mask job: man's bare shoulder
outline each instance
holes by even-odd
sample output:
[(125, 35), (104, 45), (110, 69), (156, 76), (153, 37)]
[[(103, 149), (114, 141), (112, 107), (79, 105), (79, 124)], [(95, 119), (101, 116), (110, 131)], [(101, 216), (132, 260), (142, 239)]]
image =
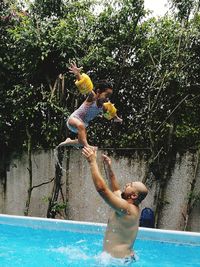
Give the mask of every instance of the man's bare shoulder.
[(127, 208), (127, 212), (122, 216), (132, 216), (134, 219), (138, 217), (139, 215), (139, 210), (138, 206), (135, 205), (131, 203), (128, 203), (128, 201), (123, 199), (121, 195), (122, 194), (121, 190), (117, 190), (117, 191), (112, 192), (124, 202), (126, 202)]

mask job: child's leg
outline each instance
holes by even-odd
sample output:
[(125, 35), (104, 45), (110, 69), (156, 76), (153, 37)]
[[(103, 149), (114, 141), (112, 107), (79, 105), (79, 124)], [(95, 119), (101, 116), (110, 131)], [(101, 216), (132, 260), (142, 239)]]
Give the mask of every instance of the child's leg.
[(83, 146), (89, 146), (87, 140), (87, 136), (86, 129), (84, 124), (80, 124), (77, 126), (78, 132), (78, 140), (79, 144), (81, 144)]
[(97, 147), (92, 146), (88, 144), (87, 139), (87, 135), (85, 125), (80, 125), (77, 127), (78, 131), (78, 140), (79, 144), (83, 145), (81, 146), (85, 146), (89, 147), (94, 150), (97, 150)]
[(85, 126), (83, 122), (82, 122), (78, 119), (74, 117), (73, 117), (69, 119), (67, 123), (68, 124), (68, 128), (72, 131), (76, 133), (78, 133), (78, 139), (74, 139), (68, 138), (63, 142), (58, 145), (58, 147), (65, 146), (74, 146), (78, 148), (78, 147), (89, 146), (87, 141), (86, 132)]

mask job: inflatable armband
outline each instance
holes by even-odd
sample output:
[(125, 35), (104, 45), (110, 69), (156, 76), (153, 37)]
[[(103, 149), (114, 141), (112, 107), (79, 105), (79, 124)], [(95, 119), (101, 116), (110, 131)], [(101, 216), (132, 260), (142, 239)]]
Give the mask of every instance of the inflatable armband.
[(115, 108), (114, 104), (111, 103), (111, 102), (107, 102), (103, 104), (103, 106), (105, 110), (105, 113), (104, 111), (103, 115), (106, 119), (110, 120), (116, 116), (117, 109)]
[(90, 78), (87, 74), (83, 73), (81, 76), (81, 79), (80, 80), (76, 80), (75, 83), (75, 84), (82, 95), (83, 94), (87, 94), (93, 90), (93, 84)]

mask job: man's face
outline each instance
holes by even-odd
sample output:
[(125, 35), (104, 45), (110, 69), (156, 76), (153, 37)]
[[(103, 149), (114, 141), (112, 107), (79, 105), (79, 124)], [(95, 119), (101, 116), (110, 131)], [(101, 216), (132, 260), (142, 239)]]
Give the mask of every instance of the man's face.
[(137, 190), (135, 186), (135, 183), (133, 182), (129, 182), (131, 183), (128, 183), (124, 186), (123, 191), (123, 195), (127, 198), (132, 195), (136, 195), (138, 194)]

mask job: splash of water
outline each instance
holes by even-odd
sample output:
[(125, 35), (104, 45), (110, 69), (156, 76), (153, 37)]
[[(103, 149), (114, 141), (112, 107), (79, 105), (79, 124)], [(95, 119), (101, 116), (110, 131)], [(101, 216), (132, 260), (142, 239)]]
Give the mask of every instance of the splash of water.
[(95, 257), (96, 261), (100, 264), (99, 266), (111, 267), (124, 266), (132, 266), (132, 264), (134, 264), (132, 260), (127, 258), (123, 259), (119, 258), (115, 258), (111, 256), (111, 255), (104, 251), (105, 252), (103, 252)]
[(74, 261), (74, 260), (83, 262), (90, 264), (87, 266), (94, 267), (116, 267), (125, 266), (123, 267), (129, 266), (133, 266), (131, 262), (128, 262), (124, 259), (120, 259), (114, 258), (109, 254), (105, 252), (101, 252), (100, 254), (94, 255), (88, 255), (84, 250), (85, 247), (79, 248), (72, 246), (69, 246), (65, 247), (51, 248), (50, 251), (58, 253), (60, 253), (66, 256), (69, 261)]
[(62, 166), (59, 160), (58, 155), (58, 151), (59, 147), (57, 146), (54, 150), (54, 154), (55, 164), (58, 164), (59, 168), (63, 171), (67, 173), (68, 172), (70, 171), (68, 170), (67, 170), (64, 168)]
[(91, 258), (91, 257), (86, 254), (82, 249), (71, 246), (66, 246), (68, 247), (61, 247), (52, 249), (50, 250), (56, 252), (61, 253), (67, 256), (68, 259), (73, 260), (87, 260)]

